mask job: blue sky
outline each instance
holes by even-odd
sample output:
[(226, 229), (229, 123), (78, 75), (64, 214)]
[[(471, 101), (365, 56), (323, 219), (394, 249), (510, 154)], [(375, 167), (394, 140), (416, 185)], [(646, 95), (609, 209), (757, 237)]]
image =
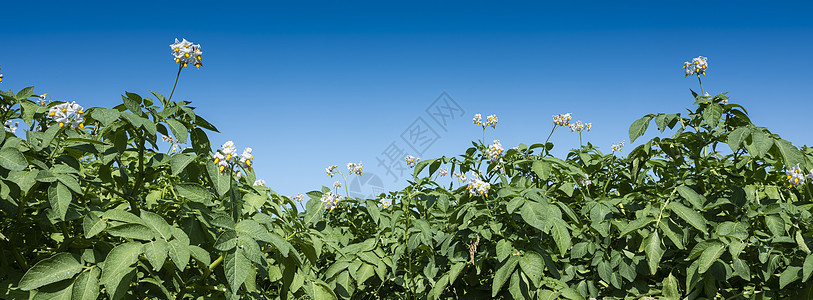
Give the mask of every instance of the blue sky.
[[(5, 76), (0, 88), (17, 90), (30, 85), (57, 100), (75, 101), (85, 107), (118, 105), (123, 91), (147, 94), (150, 89), (169, 95), (177, 68), (167, 47), (177, 36), (202, 45), (204, 65), (201, 69), (188, 68), (183, 71), (174, 98), (193, 101), (200, 113), (222, 131), (209, 136), (215, 146), (232, 139), (239, 149), (253, 147), (258, 175), (280, 194), (293, 195), (333, 184), (323, 173), (328, 165), (344, 166), (348, 161), (364, 163), (367, 180), (378, 176), (385, 191), (403, 188), (407, 176), (390, 176), (377, 160), (391, 143), (413, 155), (417, 154), (400, 137), (420, 117), (436, 132), (437, 140), (418, 157), (427, 158), (462, 154), (482, 132), (470, 122), (474, 113), (495, 114), (501, 119), (496, 129), (487, 131), (486, 140), (499, 139), (505, 148), (544, 141), (551, 127), (551, 114), (571, 112), (577, 120), (593, 123), (594, 130), (583, 137), (607, 152), (611, 144), (628, 139), (628, 124), (646, 113), (682, 112), (693, 103), (688, 88), (698, 89), (696, 78), (683, 78), (681, 63), (699, 55), (709, 57), (709, 69), (703, 83), (709, 93), (729, 92), (733, 102), (745, 105), (756, 125), (765, 126), (797, 145), (812, 144), (812, 135), (806, 122), (813, 110), (813, 22), (809, 16), (813, 6), (805, 2), (757, 2), (737, 1), (533, 2), (453, 1), (367, 2), (311, 1), (283, 2), (191, 2), (176, 7), (171, 2), (48, 2), (14, 1), (0, 5), (5, 11), (0, 32), (0, 70)], [(462, 114), (441, 127), (425, 111), (444, 93), (460, 107)], [(560, 130), (552, 139), (560, 156), (578, 144), (578, 136)], [(369, 195), (372, 181), (359, 191)]]

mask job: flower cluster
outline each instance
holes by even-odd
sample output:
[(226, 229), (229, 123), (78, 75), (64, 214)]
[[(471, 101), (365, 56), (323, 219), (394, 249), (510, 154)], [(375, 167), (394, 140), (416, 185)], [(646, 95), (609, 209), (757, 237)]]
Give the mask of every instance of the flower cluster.
[(391, 205), (391, 202), (386, 200), (387, 199), (381, 199), (379, 203), (378, 204), (379, 207), (384, 208), (385, 208)]
[(347, 166), (349, 171), (349, 174), (352, 174), (361, 175), (363, 171), (362, 170), (363, 165), (361, 163), (355, 164), (357, 163), (348, 162)]
[[(805, 179), (805, 175), (803, 175), (803, 172), (799, 166), (799, 164), (797, 164), (786, 172), (787, 178), (791, 188), (797, 186), (804, 184)], [(807, 175), (807, 177), (813, 179), (813, 171), (811, 171), (811, 175)]]
[(60, 128), (61, 128), (67, 124), (69, 124), (74, 128), (84, 128), (84, 108), (74, 102), (69, 103), (64, 103), (53, 106), (49, 109), (49, 113), (48, 115), (53, 121), (58, 123)]
[(9, 120), (4, 123), (4, 125), (5, 131), (13, 134), (16, 133), (17, 127), (18, 129), (19, 122), (14, 122), (13, 125), (11, 120)]
[(420, 158), (414, 157), (415, 156), (408, 155), (405, 159), (406, 162), (409, 167), (415, 167), (418, 162), (420, 161)]
[(252, 184), (255, 186), (266, 186), (266, 182), (262, 179), (258, 179)]
[(342, 186), (340, 181), (335, 181), (333, 185), (333, 187), (337, 189), (341, 187)]
[(199, 44), (195, 45), (185, 39), (182, 41), (178, 41), (176, 37), (175, 42), (170, 45), (175, 61), (185, 67), (189, 64), (192, 64), (199, 68), (202, 64), (202, 53), (201, 48)]
[[(214, 162), (218, 167), (219, 171), (223, 174), (230, 163), (233, 163), (237, 153), (237, 149), (232, 141), (228, 141), (222, 145), (220, 150), (214, 154)], [(243, 168), (250, 170), (253, 158), (251, 154), (251, 148), (246, 148), (241, 156), (240, 161)]]
[(486, 151), (487, 155), (490, 159), (491, 162), (494, 162), (498, 160), (504, 149), (503, 148), (499, 140), (494, 140), (493, 144), (489, 146), (488, 147)]
[(581, 133), (583, 131), (591, 131), (592, 125), (592, 123), (583, 123), (580, 121), (575, 122), (577, 123), (571, 123), (567, 125), (569, 128), (571, 132), (577, 132)]
[(482, 181), (476, 173), (472, 172), (472, 178), (469, 182), (468, 188), (470, 197), (476, 194), (482, 195), (488, 197), (488, 190), (490, 189), (490, 185), (488, 182)]
[(291, 200), (298, 202), (302, 202), (304, 198), (304, 195), (300, 194), (296, 194), (298, 195), (291, 197)]
[(341, 198), (341, 195), (337, 194), (333, 194), (335, 193), (329, 191), (329, 192), (325, 193), (320, 199), (324, 206), (331, 211), (337, 206)]
[(689, 62), (684, 62), (685, 76), (686, 77), (696, 74), (698, 75), (705, 75), (705, 70), (708, 68), (707, 57), (699, 56), (693, 59), (691, 63)]
[(253, 162), (252, 148), (248, 147), (242, 152), (240, 160), (241, 164), (241, 166), (244, 168), (250, 171), (252, 167)]
[(567, 114), (562, 114), (554, 115), (553, 117), (553, 121), (556, 125), (563, 126), (569, 126), (570, 123), (569, 123), (572, 117), (572, 113), (565, 113)]
[(619, 151), (619, 152), (623, 151), (623, 149), (625, 142), (623, 141), (617, 144), (613, 144), (611, 147), (613, 152), (614, 151)]
[(335, 165), (331, 165), (333, 166), (330, 166), (325, 169), (326, 173), (327, 176), (332, 177), (336, 174), (336, 168), (339, 166)]
[(448, 168), (443, 168), (439, 170), (439, 176), (444, 176), (448, 175)]
[(453, 175), (457, 177), (458, 177), (458, 179), (462, 182), (466, 181), (467, 178), (463, 172), (459, 173), (455, 172)]
[(486, 117), (486, 122), (483, 122), (481, 114), (475, 114), (474, 118), (473, 119), (473, 124), (480, 125), (484, 128), (490, 126), (493, 128), (496, 128), (496, 124), (498, 123), (498, 119), (496, 115), (490, 115)]

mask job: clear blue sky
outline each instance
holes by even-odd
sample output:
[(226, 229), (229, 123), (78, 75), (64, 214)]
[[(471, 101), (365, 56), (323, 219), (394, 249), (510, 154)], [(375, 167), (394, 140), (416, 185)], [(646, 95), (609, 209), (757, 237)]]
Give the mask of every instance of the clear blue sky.
[[(415, 156), (400, 136), (419, 117), (436, 131), (437, 140), (423, 152), (422, 158), (461, 154), (482, 132), (470, 122), (474, 113), (495, 114), (501, 119), (496, 130), (488, 130), (486, 140), (499, 139), (505, 148), (543, 141), (550, 129), (552, 114), (572, 112), (575, 119), (593, 123), (593, 130), (583, 137), (607, 152), (613, 143), (628, 139), (628, 124), (646, 113), (681, 112), (693, 103), (688, 88), (698, 89), (696, 79), (683, 77), (681, 63), (702, 54), (710, 59), (703, 86), (712, 94), (728, 91), (733, 102), (746, 105), (755, 124), (765, 126), (799, 146), (813, 142), (809, 120), (813, 106), (813, 6), (809, 2), (685, 1), (600, 1), (520, 2), (468, 1), (350, 2), (346, 1), (226, 2), (105, 1), (99, 2), (4, 1), (0, 39), (0, 72), (6, 76), (0, 88), (17, 90), (30, 85), (57, 100), (75, 101), (85, 107), (118, 105), (123, 91), (147, 94), (150, 89), (169, 95), (177, 68), (167, 47), (177, 36), (202, 45), (204, 67), (184, 69), (174, 99), (192, 100), (201, 114), (221, 129), (222, 133), (209, 135), (214, 146), (233, 139), (240, 151), (247, 146), (254, 148), (258, 177), (266, 180), (271, 188), (286, 195), (306, 192), (334, 182), (323, 173), (326, 166), (362, 161), (366, 174), (378, 176), (387, 191), (403, 188), (407, 177), (388, 176), (377, 160), (392, 142)], [(459, 105), (464, 113), (442, 128), (424, 111), (444, 92)], [(557, 131), (553, 138), (560, 155), (579, 144), (577, 135)], [(372, 180), (359, 191), (363, 194), (371, 193)]]

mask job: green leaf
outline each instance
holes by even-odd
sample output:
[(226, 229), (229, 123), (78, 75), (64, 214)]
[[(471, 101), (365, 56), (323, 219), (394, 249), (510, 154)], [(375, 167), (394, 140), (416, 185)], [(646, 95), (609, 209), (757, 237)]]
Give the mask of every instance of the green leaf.
[(574, 289), (570, 288), (567, 288), (560, 290), (562, 296), (567, 299), (574, 300), (584, 300), (584, 298), (579, 292)]
[(649, 236), (646, 241), (645, 250), (647, 260), (651, 275), (655, 275), (656, 273), (662, 257), (664, 253), (664, 250), (661, 246), (661, 240), (657, 230), (654, 230)]
[(796, 230), (795, 235), (795, 240), (799, 249), (803, 251), (807, 254), (810, 254), (811, 252), (804, 239), (802, 235), (800, 230)]
[(644, 134), (653, 116), (651, 115), (647, 115), (633, 122), (630, 127), (629, 130), (630, 143), (634, 142), (636, 139)]
[(142, 252), (142, 244), (134, 242), (128, 242), (115, 247), (110, 251), (105, 259), (100, 279), (100, 282), (105, 285), (116, 286), (122, 278), (122, 274), (128, 273), (132, 265), (136, 263), (138, 257)]
[(169, 244), (166, 240), (162, 239), (158, 239), (144, 244), (144, 252), (145, 256), (148, 260), (152, 266), (154, 270), (159, 271), (161, 270), (166, 259), (168, 255), (169, 249)]
[(751, 134), (751, 128), (743, 126), (736, 129), (730, 133), (729, 133), (727, 142), (732, 151), (734, 152), (741, 147), (743, 141)]
[(201, 203), (205, 205), (212, 205), (212, 196), (209, 191), (199, 184), (195, 183), (177, 183), (174, 185), (178, 194), (186, 198), (191, 201)]
[(209, 161), (206, 163), (207, 167), (207, 171), (212, 182), (213, 182), (218, 196), (222, 196), (228, 192), (230, 188), (230, 178), (225, 175), (221, 175), (219, 171), (217, 166), (214, 165), (213, 161)]
[(191, 255), (191, 256), (205, 265), (210, 265), (211, 263), (211, 258), (208, 252), (202, 248), (194, 245), (190, 245), (188, 248)]
[(803, 277), (802, 282), (806, 282), (811, 278), (811, 274), (813, 274), (813, 254), (809, 254), (806, 258), (803, 265)]
[(49, 186), (48, 191), (48, 196), (49, 202), (52, 208), (55, 212), (59, 218), (64, 220), (68, 208), (72, 200), (72, 194), (65, 185), (59, 182), (54, 182)]
[(679, 186), (676, 191), (685, 199), (689, 201), (695, 209), (699, 210), (703, 210), (703, 205), (706, 201), (706, 198), (699, 194), (689, 187), (685, 186)]
[(608, 283), (612, 282), (613, 269), (611, 265), (606, 261), (602, 260), (597, 266), (597, 270), (600, 278), (604, 281)]
[(112, 235), (121, 237), (125, 238), (141, 240), (150, 240), (154, 238), (154, 234), (150, 228), (142, 224), (138, 224), (128, 223), (107, 228), (105, 231)]
[(334, 300), (338, 299), (331, 288), (321, 281), (311, 281), (311, 287), (313, 291), (313, 295), (312, 296), (314, 300)]
[(85, 215), (83, 222), (83, 226), (85, 238), (90, 238), (96, 235), (101, 232), (106, 228), (107, 224), (105, 220), (99, 218), (91, 212)]
[(783, 220), (780, 216), (776, 215), (767, 215), (763, 218), (765, 219), (765, 223), (771, 233), (776, 236), (785, 236), (785, 224)]
[(519, 260), (519, 266), (534, 285), (538, 284), (541, 279), (543, 275), (544, 263), (543, 259), (540, 254), (534, 251), (528, 251), (523, 254)]
[(683, 238), (682, 236), (683, 232), (680, 228), (673, 224), (670, 220), (665, 218), (662, 222), (660, 222), (658, 226), (661, 230), (678, 248), (682, 250), (684, 249)]
[(713, 128), (716, 127), (719, 122), (723, 112), (723, 108), (719, 104), (715, 103), (711, 103), (704, 109), (703, 114), (704, 121)]
[(169, 242), (169, 255), (172, 260), (179, 270), (184, 270), (189, 261), (190, 257), (189, 243), (190, 243), (188, 236), (180, 229), (176, 227), (171, 227), (172, 234), (174, 238)]
[(686, 207), (679, 203), (675, 202), (671, 202), (666, 206), (681, 218), (692, 226), (699, 230), (705, 234), (707, 234), (706, 226), (706, 222), (704, 218), (699, 213), (692, 209)]
[(750, 281), (750, 269), (746, 262), (743, 260), (738, 258), (734, 258), (732, 263), (733, 267), (734, 270), (737, 275), (747, 281)]
[(790, 142), (783, 139), (775, 139), (774, 144), (777, 148), (781, 154), (784, 162), (785, 166), (790, 167), (800, 164), (802, 169), (806, 169), (804, 156), (799, 149)]
[(120, 115), (119, 111), (112, 109), (98, 107), (94, 107), (91, 113), (92, 118), (99, 121), (102, 125), (107, 126), (118, 119)]
[(522, 206), (520, 210), (520, 214), (523, 220), (530, 225), (544, 232), (548, 232), (550, 226), (547, 224), (548, 218), (549, 210), (546, 205), (533, 201), (527, 201), (525, 205)]
[(620, 237), (626, 236), (628, 234), (636, 231), (642, 228), (655, 221), (654, 217), (649, 216), (641, 218), (637, 218), (626, 225), (621, 232)]
[(206, 156), (210, 153), (211, 149), (210, 142), (206, 134), (202, 129), (198, 128), (194, 128), (191, 132), (191, 142), (194, 152), (201, 156)]
[(225, 251), (231, 250), (237, 246), (237, 235), (235, 231), (227, 230), (220, 235), (214, 243), (214, 247), (216, 250)]
[(75, 257), (68, 253), (63, 252), (46, 259), (40, 261), (28, 270), (22, 277), (19, 283), (19, 289), (26, 291), (32, 290), (52, 283), (71, 278), (82, 270), (83, 266)]
[(725, 247), (723, 243), (718, 241), (713, 241), (713, 243), (703, 250), (703, 251), (698, 260), (699, 260), (698, 272), (701, 274), (705, 273), (711, 266), (715, 262), (716, 262), (723, 253), (725, 251)]
[[(264, 197), (252, 192), (248, 192), (250, 193), (246, 193), (243, 197), (243, 200), (250, 206), (252, 210), (256, 210), (260, 208), (265, 204), (267, 200), (267, 196)], [(369, 210), (369, 206), (367, 206), (368, 208)]]
[(180, 153), (172, 155), (170, 162), (173, 177), (176, 176), (182, 172), (195, 158), (195, 156), (189, 154)]
[(514, 248), (513, 247), (510, 241), (506, 239), (502, 239), (497, 242), (496, 247), (496, 257), (499, 261), (503, 261), (509, 257), (512, 253)]
[(98, 267), (93, 267), (89, 270), (81, 273), (75, 278), (71, 299), (76, 300), (94, 300), (98, 298), (100, 290), (99, 278), (101, 271)]
[(141, 216), (147, 226), (151, 228), (157, 235), (156, 237), (161, 238), (165, 240), (169, 240), (172, 235), (169, 225), (164, 218), (157, 214), (148, 211), (142, 210), (141, 212)]
[(17, 148), (13, 147), (5, 147), (0, 150), (0, 166), (8, 170), (13, 171), (22, 171), (28, 167), (28, 163), (26, 159), (23, 155)]
[(233, 294), (236, 295), (240, 287), (245, 281), (249, 273), (249, 268), (253, 268), (251, 264), (240, 249), (235, 249), (226, 253), (224, 261), (224, 271), (228, 282)]
[(680, 299), (681, 295), (679, 291), (679, 284), (677, 278), (670, 273), (668, 277), (663, 280), (662, 285), (663, 286), (662, 293), (664, 297), (671, 299)]
[(179, 121), (174, 119), (167, 119), (165, 121), (176, 138), (179, 143), (186, 143), (187, 141), (188, 131), (186, 127)]
[(783, 289), (789, 284), (801, 278), (800, 273), (803, 269), (801, 267), (793, 266), (789, 266), (785, 271), (781, 273), (779, 281), (780, 285), (778, 288)]
[(21, 101), (26, 99), (30, 97), (34, 94), (34, 86), (31, 86), (24, 88), (17, 93), (15, 97), (17, 99)]
[(235, 225), (235, 229), (240, 237), (245, 235), (252, 238), (252, 239), (270, 243), (272, 242), (272, 238), (267, 229), (254, 220), (248, 219), (239, 222)]
[(293, 247), (289, 242), (278, 235), (274, 233), (273, 232), (270, 236), (272, 245), (284, 256), (282, 257), (287, 257), (291, 253), (297, 253), (294, 251), (296, 251)]
[(767, 135), (760, 130), (752, 130), (751, 135), (751, 143), (746, 145), (746, 148), (752, 156), (759, 158), (764, 157), (773, 145), (774, 141), (771, 137)]
[(562, 257), (564, 257), (567, 252), (570, 248), (571, 244), (571, 240), (570, 233), (567, 228), (567, 225), (564, 220), (556, 218), (552, 220), (552, 235)]
[(552, 167), (550, 163), (543, 161), (534, 161), (532, 165), (532, 170), (539, 178), (543, 180), (547, 180), (551, 171)]
[(502, 288), (502, 287), (510, 277), (516, 267), (518, 263), (518, 256), (513, 256), (497, 270), (494, 276), (492, 288), (492, 297), (496, 297), (496, 296)]
[(140, 224), (145, 225), (142, 219), (131, 213), (123, 210), (117, 209), (109, 209), (102, 214), (102, 218), (106, 219), (119, 221), (127, 223)]

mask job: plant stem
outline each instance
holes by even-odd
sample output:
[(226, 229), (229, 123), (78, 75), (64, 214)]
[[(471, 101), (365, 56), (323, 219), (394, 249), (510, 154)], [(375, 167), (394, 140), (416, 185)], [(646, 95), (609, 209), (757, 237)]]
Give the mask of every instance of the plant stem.
[(168, 102), (171, 100), (178, 81), (178, 79), (182, 69), (183, 69), (183, 65), (181, 64), (179, 64), (179, 68), (178, 72), (176, 76), (175, 82), (173, 86), (172, 91), (168, 100), (166, 101)]
[(701, 90), (701, 95), (705, 95), (705, 93), (702, 86), (702, 79), (701, 81), (699, 74), (698, 77), (697, 76)]

